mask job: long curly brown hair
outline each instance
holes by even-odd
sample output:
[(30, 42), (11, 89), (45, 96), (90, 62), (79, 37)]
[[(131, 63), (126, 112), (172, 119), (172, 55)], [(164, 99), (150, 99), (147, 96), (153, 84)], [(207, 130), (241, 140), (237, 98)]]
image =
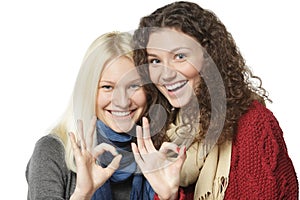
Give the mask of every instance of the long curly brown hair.
[[(253, 100), (258, 100), (264, 104), (266, 100), (270, 100), (266, 91), (262, 86), (260, 78), (253, 75), (249, 68), (246, 66), (245, 61), (236, 45), (232, 35), (228, 32), (223, 24), (213, 12), (202, 8), (195, 3), (182, 1), (172, 3), (158, 9), (148, 16), (141, 18), (138, 30), (135, 31), (134, 36), (135, 49), (134, 58), (136, 66), (147, 65), (147, 54), (146, 49), (149, 37), (151, 33), (157, 30), (156, 28), (171, 28), (184, 33), (196, 39), (199, 43), (206, 51), (215, 64), (221, 76), (226, 97), (224, 123), (218, 142), (221, 143), (225, 141), (234, 139), (236, 132), (239, 119), (248, 109)], [(201, 130), (197, 136), (199, 140), (203, 139), (210, 125), (212, 113), (210, 93), (207, 84), (207, 80), (204, 81), (204, 77), (199, 73), (201, 81), (197, 89), (195, 87), (200, 113), (200, 122)], [(175, 115), (179, 112), (171, 112), (171, 106), (167, 101), (162, 94), (160, 94), (153, 84), (146, 84), (145, 89), (152, 97), (151, 101), (155, 104), (159, 103), (165, 107), (168, 115), (169, 116), (167, 122), (156, 137), (159, 138), (156, 145), (159, 145), (163, 140), (167, 140), (164, 134), (171, 122), (175, 119)], [(139, 68), (139, 72), (144, 80), (148, 83), (150, 82), (148, 67), (144, 68)], [(158, 114), (156, 120), (160, 120)]]

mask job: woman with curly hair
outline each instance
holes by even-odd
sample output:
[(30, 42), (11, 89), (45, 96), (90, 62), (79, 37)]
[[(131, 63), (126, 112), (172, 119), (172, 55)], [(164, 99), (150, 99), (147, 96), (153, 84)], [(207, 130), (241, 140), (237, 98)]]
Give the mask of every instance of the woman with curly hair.
[[(260, 78), (253, 75), (247, 66), (231, 35), (226, 28), (213, 12), (207, 10), (192, 2), (174, 2), (158, 9), (150, 15), (144, 17), (140, 20), (139, 29), (134, 32), (135, 51), (134, 58), (140, 74), (145, 82), (144, 88), (153, 94), (153, 104), (163, 105), (167, 113), (168, 118), (163, 128), (157, 128), (161, 123), (159, 110), (152, 116), (150, 126), (151, 134), (159, 136), (161, 140), (167, 140), (187, 147), (186, 158), (177, 183), (173, 182), (168, 185), (170, 193), (164, 197), (187, 199), (298, 199), (298, 184), (296, 174), (285, 144), (282, 131), (272, 112), (266, 108), (265, 101), (271, 101), (266, 91), (262, 86)], [(135, 149), (135, 154), (143, 150), (143, 156), (152, 152), (144, 146)], [(141, 166), (143, 161), (138, 162)]]

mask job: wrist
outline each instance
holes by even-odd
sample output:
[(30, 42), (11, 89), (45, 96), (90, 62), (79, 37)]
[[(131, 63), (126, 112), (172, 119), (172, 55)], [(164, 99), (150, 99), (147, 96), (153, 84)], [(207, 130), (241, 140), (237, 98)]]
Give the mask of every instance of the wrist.
[(92, 194), (89, 194), (78, 191), (80, 190), (75, 189), (73, 194), (71, 195), (70, 200), (90, 200), (92, 198)]
[(160, 200), (177, 200), (178, 198), (178, 190), (175, 190), (177, 191), (170, 193), (172, 194), (166, 195), (161, 196), (163, 195), (157, 195), (159, 199)]

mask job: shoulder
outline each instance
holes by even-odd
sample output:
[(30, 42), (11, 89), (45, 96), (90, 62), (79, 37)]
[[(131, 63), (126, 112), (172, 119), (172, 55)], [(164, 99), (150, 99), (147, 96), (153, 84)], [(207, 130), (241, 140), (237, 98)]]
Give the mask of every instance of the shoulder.
[(47, 134), (49, 135), (44, 136), (41, 138), (36, 142), (33, 155), (37, 155), (46, 153), (46, 154), (50, 153), (52, 154), (47, 156), (63, 156), (64, 154), (64, 146), (59, 137), (52, 134)]
[(28, 167), (30, 167), (34, 168), (41, 165), (46, 166), (56, 165), (61, 167), (65, 166), (65, 151), (64, 146), (60, 139), (56, 136), (52, 134), (47, 134), (49, 135), (44, 136), (37, 141), (34, 148), (32, 155), (28, 164)]
[(63, 145), (60, 138), (57, 136), (53, 134), (50, 134), (46, 135), (42, 137), (36, 142), (36, 146), (38, 146), (42, 144), (44, 145), (48, 145), (49, 144), (57, 146), (61, 146)]
[(275, 117), (271, 111), (265, 106), (261, 104), (261, 103), (257, 101), (253, 101), (248, 110), (244, 115), (242, 115), (239, 121), (239, 126), (244, 125), (248, 125), (246, 124), (253, 125), (257, 125), (258, 122), (263, 123), (268, 123), (272, 122), (273, 123), (278, 123)]
[(53, 147), (61, 147), (59, 148), (63, 147), (63, 144), (60, 138), (57, 136), (53, 134), (50, 134), (46, 135), (42, 137), (36, 142), (36, 146), (34, 147), (44, 147), (48, 148)]
[(257, 101), (254, 101), (250, 106), (247, 112), (239, 119), (236, 139), (239, 140), (243, 140), (247, 139), (251, 141), (251, 137), (255, 142), (259, 138), (266, 136), (275, 137), (278, 139), (282, 139), (282, 131), (277, 120), (271, 111), (266, 107)]
[(75, 186), (76, 178), (74, 178), (74, 174), (68, 169), (65, 160), (65, 149), (63, 144), (59, 138), (54, 135), (50, 134), (41, 138), (36, 142), (33, 153), (27, 165), (25, 174), (28, 185), (28, 196), (31, 199), (43, 199), (56, 196), (64, 199), (68, 199), (61, 195), (68, 195), (69, 191), (73, 191)]
[(68, 170), (66, 166), (65, 157), (65, 152), (63, 144), (57, 136), (51, 134), (44, 136), (37, 141), (34, 148), (33, 152), (29, 161), (26, 168), (26, 176), (29, 180), (32, 179), (38, 179), (42, 176), (48, 176), (51, 174), (52, 177), (55, 177), (57, 175), (61, 176), (61, 173), (67, 173)]

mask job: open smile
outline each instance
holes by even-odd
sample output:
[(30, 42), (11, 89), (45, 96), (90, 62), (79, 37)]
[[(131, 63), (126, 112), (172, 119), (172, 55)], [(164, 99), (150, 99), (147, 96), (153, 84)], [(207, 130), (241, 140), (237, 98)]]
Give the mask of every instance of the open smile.
[(186, 85), (188, 81), (184, 80), (186, 81), (180, 81), (173, 84), (166, 84), (164, 85), (166, 89), (170, 92), (175, 92), (180, 89)]
[(108, 110), (113, 117), (124, 118), (131, 117), (135, 111), (136, 110), (126, 111), (116, 111)]

